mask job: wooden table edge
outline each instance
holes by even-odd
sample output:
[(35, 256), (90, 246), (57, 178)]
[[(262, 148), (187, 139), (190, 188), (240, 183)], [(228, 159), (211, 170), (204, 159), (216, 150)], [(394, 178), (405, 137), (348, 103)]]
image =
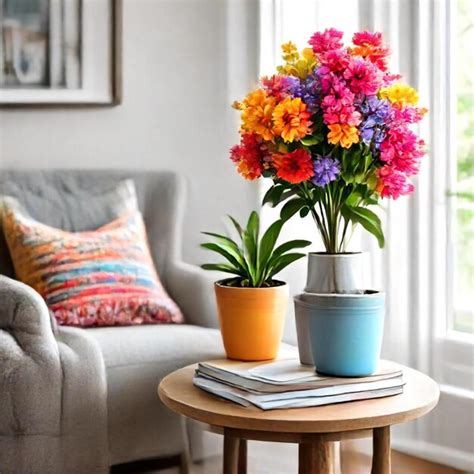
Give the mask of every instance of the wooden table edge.
[[(171, 410), (187, 417), (214, 426), (237, 429), (271, 432), (294, 433), (329, 433), (372, 429), (411, 421), (423, 416), (433, 410), (438, 403), (440, 395), (439, 387), (434, 398), (424, 406), (400, 413), (373, 417), (368, 423), (366, 418), (351, 420), (351, 428), (347, 429), (347, 421), (329, 420), (318, 420), (313, 422), (306, 420), (272, 420), (270, 429), (261, 426), (270, 423), (266, 420), (252, 417), (249, 410), (249, 416), (244, 417), (207, 411), (178, 401), (167, 395), (166, 391), (162, 387), (163, 382), (174, 373), (165, 376), (157, 388), (158, 395), (161, 401)], [(203, 395), (225, 402), (225, 401), (203, 391), (193, 385), (190, 380), (190, 389), (199, 391)], [(390, 424), (386, 421), (390, 416)], [(249, 429), (249, 424), (255, 426)], [(271, 410), (278, 413), (278, 410)], [(226, 403), (234, 403), (229, 401)]]

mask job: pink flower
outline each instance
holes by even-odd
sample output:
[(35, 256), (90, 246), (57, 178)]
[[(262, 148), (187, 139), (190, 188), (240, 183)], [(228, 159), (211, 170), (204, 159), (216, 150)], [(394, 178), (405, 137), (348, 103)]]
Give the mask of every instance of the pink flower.
[(379, 32), (371, 32), (366, 30), (364, 31), (354, 33), (352, 40), (353, 44), (360, 46), (369, 45), (375, 47), (379, 47), (383, 45), (382, 40), (382, 34)]
[(313, 49), (314, 53), (319, 54), (324, 53), (328, 51), (342, 48), (343, 44), (341, 40), (343, 36), (343, 32), (339, 31), (334, 28), (330, 28), (322, 32), (315, 32), (308, 42)]
[(346, 80), (351, 91), (356, 94), (361, 93), (367, 95), (375, 95), (378, 91), (382, 84), (382, 76), (379, 70), (371, 63), (361, 58), (355, 58), (344, 71), (343, 76)]
[(410, 106), (406, 106), (402, 108), (393, 108), (392, 110), (393, 122), (403, 123), (407, 123), (411, 124), (413, 123), (417, 123), (422, 120), (422, 119), (427, 112), (427, 108), (422, 108)]
[(387, 58), (390, 53), (389, 49), (383, 45), (381, 33), (375, 32), (363, 31), (363, 32), (354, 33), (353, 40), (354, 47), (349, 49), (354, 56), (360, 56), (367, 59), (377, 67), (381, 71), (387, 71)]
[(345, 70), (349, 64), (350, 57), (347, 51), (342, 49), (334, 49), (336, 50), (331, 50), (322, 55), (321, 54), (320, 63), (323, 67), (326, 67), (328, 71), (333, 72), (340, 72)]
[(393, 74), (385, 73), (383, 77), (383, 86), (387, 87), (388, 86), (395, 82), (400, 80), (403, 77), (399, 74)]
[(325, 124), (336, 124), (356, 126), (361, 122), (361, 114), (355, 109), (354, 104), (355, 96), (346, 86), (344, 81), (333, 75), (332, 74), (329, 81), (330, 89), (321, 102), (321, 106), (323, 110), (323, 119)]
[(402, 195), (410, 194), (414, 190), (414, 186), (401, 171), (397, 170), (390, 166), (386, 165), (378, 170), (377, 174), (379, 179), (377, 190), (380, 194), (382, 198), (386, 197), (396, 199)]
[(401, 125), (394, 125), (389, 129), (385, 138), (380, 147), (380, 159), (395, 169), (409, 176), (413, 175), (418, 173), (419, 169), (420, 160), (425, 153), (425, 143), (412, 131), (405, 126)]

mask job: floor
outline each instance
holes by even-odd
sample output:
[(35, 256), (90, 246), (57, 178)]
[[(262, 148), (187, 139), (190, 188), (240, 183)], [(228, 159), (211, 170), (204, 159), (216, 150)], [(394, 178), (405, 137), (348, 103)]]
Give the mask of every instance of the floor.
[[(248, 474), (293, 474), (297, 472), (297, 445), (256, 442), (250, 442), (249, 446), (248, 461)], [(394, 451), (392, 455), (392, 474), (462, 474), (460, 471), (408, 456)], [(341, 466), (343, 474), (365, 474), (370, 473), (371, 456), (353, 450), (353, 446), (349, 445), (343, 449)], [(221, 474), (222, 470), (220, 457), (208, 459), (205, 463), (192, 466), (191, 474)], [(166, 469), (158, 474), (178, 474), (178, 469)]]

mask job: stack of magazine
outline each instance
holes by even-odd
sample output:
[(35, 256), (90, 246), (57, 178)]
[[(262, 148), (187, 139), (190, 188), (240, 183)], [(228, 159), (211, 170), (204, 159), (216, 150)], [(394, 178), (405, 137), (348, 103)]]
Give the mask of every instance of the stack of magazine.
[(391, 362), (381, 361), (377, 370), (372, 376), (353, 378), (343, 378), (326, 376), (316, 373), (313, 367), (300, 365), (298, 358), (291, 358), (262, 363), (252, 363), (233, 361), (224, 359), (199, 363), (193, 380), (194, 385), (205, 391), (243, 406), (255, 406), (263, 410), (310, 407), (397, 395), (403, 392), (403, 376), (401, 366)]

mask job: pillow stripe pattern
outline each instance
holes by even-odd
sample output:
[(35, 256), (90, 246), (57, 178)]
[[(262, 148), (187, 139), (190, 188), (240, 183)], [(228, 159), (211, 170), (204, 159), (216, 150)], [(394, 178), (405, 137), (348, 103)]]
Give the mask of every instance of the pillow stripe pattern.
[(154, 267), (148, 246), (143, 218), (139, 212), (131, 212), (94, 231), (78, 232), (68, 232), (42, 224), (8, 206), (4, 209), (3, 226), (17, 277), (38, 291), (43, 297), (59, 324), (79, 326), (100, 326), (163, 323), (178, 323), (183, 321), (182, 313), (164, 290)]

